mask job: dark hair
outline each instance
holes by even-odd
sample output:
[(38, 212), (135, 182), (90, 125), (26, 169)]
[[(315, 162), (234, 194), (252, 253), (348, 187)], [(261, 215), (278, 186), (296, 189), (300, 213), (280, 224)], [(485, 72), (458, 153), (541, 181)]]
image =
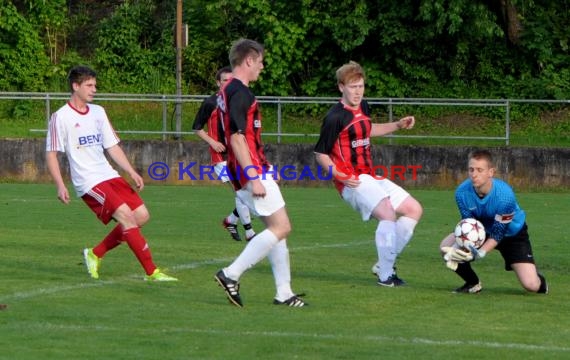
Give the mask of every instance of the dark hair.
[(216, 81), (221, 81), (221, 75), (227, 73), (231, 73), (232, 71), (231, 67), (229, 66), (225, 66), (221, 68), (220, 68), (216, 73), (215, 77)]
[(264, 47), (259, 43), (253, 40), (241, 38), (233, 43), (229, 53), (229, 59), (231, 67), (234, 68), (242, 64), (245, 59), (249, 56), (253, 56), (256, 58), (263, 55), (264, 51)]
[(80, 84), (89, 79), (96, 78), (96, 72), (90, 68), (86, 66), (80, 65), (81, 66), (76, 66), (71, 69), (68, 74), (68, 79), (70, 91), (73, 93), (73, 84), (75, 83)]
[(481, 149), (477, 149), (472, 151), (469, 153), (468, 159), (472, 159), (481, 160), (483, 159), (487, 161), (489, 165), (489, 167), (494, 167), (493, 158), (492, 154), (487, 150)]

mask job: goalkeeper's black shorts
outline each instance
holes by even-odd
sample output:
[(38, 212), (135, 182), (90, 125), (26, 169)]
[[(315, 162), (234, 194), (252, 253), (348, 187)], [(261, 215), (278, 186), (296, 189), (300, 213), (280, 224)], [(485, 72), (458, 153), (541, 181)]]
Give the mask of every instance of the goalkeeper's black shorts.
[(505, 271), (512, 271), (512, 264), (519, 263), (535, 263), (526, 223), (525, 223), (519, 232), (515, 235), (510, 237), (506, 237), (497, 245), (496, 249), (499, 250), (505, 262)]

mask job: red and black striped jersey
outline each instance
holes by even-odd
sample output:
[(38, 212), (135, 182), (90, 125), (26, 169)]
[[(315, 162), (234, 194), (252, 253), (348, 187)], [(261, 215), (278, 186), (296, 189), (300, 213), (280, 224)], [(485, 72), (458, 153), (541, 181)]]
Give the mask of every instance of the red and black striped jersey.
[[(331, 108), (325, 117), (321, 128), (320, 137), (315, 147), (314, 151), (318, 153), (329, 155), (335, 166), (338, 170), (344, 173), (357, 175), (364, 174), (369, 174), (373, 166), (371, 157), (370, 142), (370, 135), (372, 126), (369, 107), (367, 102), (363, 100), (360, 105), (360, 108), (356, 110), (346, 106), (340, 101)], [(340, 193), (345, 185), (335, 179), (334, 182)]]
[[(201, 105), (196, 115), (192, 129), (195, 130), (202, 130), (206, 125), (208, 135), (215, 140), (225, 145), (226, 145), (224, 131), (222, 122), (218, 121), (217, 100), (217, 94), (214, 94), (204, 100)], [(211, 157), (212, 164), (215, 164), (224, 161), (224, 156), (227, 152), (219, 153), (210, 147), (209, 149)]]
[(256, 169), (260, 176), (269, 165), (266, 159), (261, 139), (262, 121), (259, 105), (254, 95), (249, 88), (242, 83), (239, 79), (233, 78), (231, 81), (227, 82), (218, 94), (218, 108), (224, 129), (228, 152), (228, 167), (234, 180), (240, 181), (233, 181), (235, 188), (239, 189), (247, 183), (248, 179), (242, 169), (239, 165), (230, 143), (230, 138), (232, 134), (239, 133), (244, 135), (248, 146), (252, 164)]

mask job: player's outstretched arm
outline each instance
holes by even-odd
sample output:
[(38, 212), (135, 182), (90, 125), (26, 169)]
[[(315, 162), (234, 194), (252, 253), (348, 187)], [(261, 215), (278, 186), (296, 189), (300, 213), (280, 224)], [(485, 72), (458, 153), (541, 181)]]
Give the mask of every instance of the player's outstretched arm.
[(415, 116), (407, 116), (402, 118), (397, 121), (386, 123), (379, 123), (381, 124), (376, 123), (372, 124), (372, 128), (371, 131), (370, 136), (373, 137), (381, 136), (389, 134), (401, 129), (412, 129), (415, 124)]

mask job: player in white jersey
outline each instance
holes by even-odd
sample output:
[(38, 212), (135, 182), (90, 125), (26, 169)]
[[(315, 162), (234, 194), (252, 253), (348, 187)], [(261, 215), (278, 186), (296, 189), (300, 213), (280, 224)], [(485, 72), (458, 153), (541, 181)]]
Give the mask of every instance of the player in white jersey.
[(70, 197), (62, 176), (57, 153), (65, 153), (69, 162), (71, 177), (77, 196), (81, 197), (97, 216), (106, 226), (112, 219), (119, 223), (95, 248), (87, 248), (83, 251), (85, 263), (89, 274), (93, 279), (98, 279), (101, 260), (106, 253), (123, 242), (127, 243), (143, 267), (146, 273), (145, 280), (156, 281), (176, 281), (177, 279), (163, 273), (153, 262), (150, 249), (140, 229), (149, 219), (149, 212), (138, 194), (118, 173), (107, 160), (105, 152), (131, 177), (140, 192), (144, 186), (143, 179), (133, 168), (119, 144), (119, 140), (112, 127), (103, 108), (91, 103), (96, 92), (96, 74), (90, 67), (78, 66), (70, 70), (68, 78), (71, 91), (71, 96), (68, 102), (52, 115), (49, 125), (46, 144), (46, 160), (48, 169), (56, 185), (58, 199), (65, 204), (70, 203)]

